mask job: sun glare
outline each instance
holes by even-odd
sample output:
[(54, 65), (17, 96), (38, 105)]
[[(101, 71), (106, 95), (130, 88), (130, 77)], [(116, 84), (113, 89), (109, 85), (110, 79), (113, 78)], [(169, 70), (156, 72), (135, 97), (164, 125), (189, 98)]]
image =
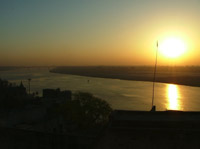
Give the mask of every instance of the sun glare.
[(184, 42), (181, 39), (177, 38), (169, 38), (165, 40), (161, 43), (161, 44), (159, 48), (163, 55), (167, 57), (174, 58), (178, 57), (183, 54), (186, 50), (186, 46)]
[(167, 91), (168, 103), (167, 108), (171, 110), (180, 110), (181, 108), (180, 94), (178, 88), (178, 86), (171, 84), (170, 83), (167, 87)]

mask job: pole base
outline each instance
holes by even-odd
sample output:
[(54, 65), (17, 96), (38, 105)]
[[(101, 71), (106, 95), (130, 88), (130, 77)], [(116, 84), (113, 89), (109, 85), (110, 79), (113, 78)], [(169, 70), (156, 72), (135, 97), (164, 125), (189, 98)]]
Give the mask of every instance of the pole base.
[(156, 106), (155, 105), (151, 107), (153, 108), (149, 111), (154, 112), (156, 111)]

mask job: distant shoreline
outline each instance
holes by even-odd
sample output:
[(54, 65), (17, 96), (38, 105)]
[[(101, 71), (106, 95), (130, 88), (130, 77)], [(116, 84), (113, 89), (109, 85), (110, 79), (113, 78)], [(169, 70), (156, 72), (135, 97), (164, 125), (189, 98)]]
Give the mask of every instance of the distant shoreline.
[[(92, 77), (104, 78), (117, 79), (123, 80), (138, 81), (145, 81), (152, 82), (153, 80), (153, 67), (113, 67), (104, 66), (100, 67), (57, 67), (49, 71), (52, 73), (55, 73), (66, 74), (83, 76)], [(156, 78), (156, 82), (162, 83), (166, 83), (196, 87), (200, 87), (200, 67), (171, 67), (159, 67), (158, 70)]]

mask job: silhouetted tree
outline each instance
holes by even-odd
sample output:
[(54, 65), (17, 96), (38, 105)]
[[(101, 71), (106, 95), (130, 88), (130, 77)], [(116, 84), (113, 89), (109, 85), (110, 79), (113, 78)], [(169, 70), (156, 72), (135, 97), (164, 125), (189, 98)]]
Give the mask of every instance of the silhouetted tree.
[(80, 92), (76, 92), (74, 95), (74, 96), (73, 100), (69, 101), (67, 101), (65, 105), (64, 103), (58, 110), (63, 114), (66, 119), (72, 121), (80, 127), (86, 128), (86, 127), (90, 128), (89, 127), (100, 125), (103, 125), (107, 123), (109, 119), (110, 114), (112, 110), (108, 103), (105, 101), (99, 98), (93, 96), (92, 94), (88, 93)]

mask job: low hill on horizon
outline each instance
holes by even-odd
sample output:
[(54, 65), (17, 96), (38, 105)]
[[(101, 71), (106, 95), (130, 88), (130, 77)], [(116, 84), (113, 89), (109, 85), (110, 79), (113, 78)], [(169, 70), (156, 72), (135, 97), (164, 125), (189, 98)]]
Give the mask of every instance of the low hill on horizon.
[[(76, 75), (92, 77), (108, 78), (117, 79), (127, 80), (144, 81), (153, 81), (153, 79), (154, 67), (152, 66), (63, 66), (61, 67), (57, 67), (50, 70), (50, 72), (57, 73)], [(182, 85), (195, 86), (199, 87), (200, 85), (200, 67), (198, 66), (158, 66), (157, 69), (156, 78), (156, 82), (169, 83), (178, 84)]]

